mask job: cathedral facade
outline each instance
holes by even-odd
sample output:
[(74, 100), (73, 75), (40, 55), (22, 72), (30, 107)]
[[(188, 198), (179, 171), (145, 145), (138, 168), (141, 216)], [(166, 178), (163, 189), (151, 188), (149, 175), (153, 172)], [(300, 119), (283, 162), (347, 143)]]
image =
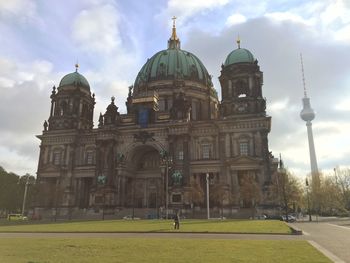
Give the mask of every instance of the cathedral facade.
[[(153, 55), (140, 70), (126, 100), (127, 114), (120, 114), (113, 97), (104, 114), (100, 114), (97, 128), (93, 124), (95, 95), (91, 93), (89, 81), (77, 70), (63, 77), (58, 87), (52, 89), (50, 117), (44, 124), (44, 132), (37, 136), (41, 141), (37, 175), (39, 189), (35, 206), (39, 214), (55, 209), (55, 213), (67, 214), (76, 211), (100, 212), (102, 208), (116, 214), (132, 209), (154, 211), (159, 216), (179, 210), (185, 214), (205, 212), (208, 197), (212, 209), (220, 207), (224, 216), (234, 216), (247, 208), (263, 208), (273, 205), (269, 199), (269, 187), (272, 175), (278, 165), (268, 149), (268, 136), (271, 126), (271, 118), (266, 113), (266, 101), (262, 95), (263, 75), (256, 60), (250, 51), (239, 46), (229, 54), (221, 68), (220, 82), (222, 98), (220, 102), (211, 78), (202, 62), (193, 54), (181, 49), (174, 24), (167, 48)], [(210, 192), (207, 197), (207, 184)]]

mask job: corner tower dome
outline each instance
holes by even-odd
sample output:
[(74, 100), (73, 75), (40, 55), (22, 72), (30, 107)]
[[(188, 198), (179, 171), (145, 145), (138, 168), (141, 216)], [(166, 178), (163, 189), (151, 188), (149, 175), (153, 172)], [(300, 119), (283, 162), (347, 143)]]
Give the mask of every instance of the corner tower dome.
[(254, 63), (256, 59), (254, 57), (252, 53), (248, 50), (240, 47), (240, 41), (239, 39), (237, 40), (238, 48), (232, 51), (227, 57), (225, 61), (224, 66), (226, 66), (238, 63)]
[(137, 75), (134, 85), (137, 86), (155, 81), (164, 80), (175, 80), (179, 79), (184, 80), (189, 80), (203, 84), (207, 86), (212, 86), (211, 77), (202, 62), (193, 54), (180, 48), (180, 41), (176, 34), (175, 19), (174, 20), (171, 37), (168, 41), (168, 48), (157, 53), (147, 60)]
[(60, 82), (59, 87), (70, 86), (75, 86), (82, 87), (88, 91), (90, 91), (90, 86), (87, 80), (84, 76), (79, 73), (78, 74), (78, 69), (79, 65), (77, 64), (74, 66), (76, 67), (76, 71), (68, 74), (63, 77)]

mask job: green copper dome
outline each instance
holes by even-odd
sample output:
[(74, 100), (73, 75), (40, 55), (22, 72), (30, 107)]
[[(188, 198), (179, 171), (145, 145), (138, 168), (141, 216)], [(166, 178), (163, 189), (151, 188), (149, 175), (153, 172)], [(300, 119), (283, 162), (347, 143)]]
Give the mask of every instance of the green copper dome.
[(203, 64), (195, 55), (180, 48), (180, 39), (177, 37), (175, 23), (175, 18), (174, 16), (173, 21), (172, 35), (168, 41), (168, 49), (160, 51), (151, 57), (144, 65), (139, 72), (134, 83), (136, 86), (155, 81), (164, 80), (187, 80), (201, 83), (207, 86), (212, 87), (211, 77)]
[(237, 49), (232, 51), (227, 57), (225, 61), (224, 66), (227, 66), (232, 64), (241, 63), (254, 63), (255, 61), (255, 59), (251, 52), (248, 50), (243, 48), (239, 48)]
[(60, 87), (65, 86), (77, 86), (87, 88), (85, 89), (90, 90), (90, 86), (86, 78), (82, 75), (76, 71), (76, 72), (71, 73), (64, 76), (61, 80), (59, 85)]
[(169, 48), (169, 49), (160, 51), (150, 58), (141, 69), (137, 76), (135, 81), (135, 85), (142, 83), (159, 80), (180, 79), (197, 81), (202, 83), (206, 85), (211, 85), (211, 78), (202, 62), (193, 54), (189, 52), (176, 48)]

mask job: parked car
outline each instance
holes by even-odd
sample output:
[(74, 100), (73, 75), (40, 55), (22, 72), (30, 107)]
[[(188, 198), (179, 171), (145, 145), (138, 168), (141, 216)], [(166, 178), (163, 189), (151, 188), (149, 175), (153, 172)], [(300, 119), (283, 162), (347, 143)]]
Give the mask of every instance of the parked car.
[(290, 222), (295, 222), (296, 220), (296, 218), (294, 216), (290, 215), (288, 215), (288, 220), (287, 218), (284, 214), (283, 217), (282, 215), (283, 221)]
[(22, 221), (20, 220), (24, 221), (29, 219), (28, 218), (27, 216), (23, 216), (20, 214), (8, 214), (7, 219), (9, 221)]
[(269, 220), (278, 220), (288, 222), (295, 222), (296, 220), (296, 218), (294, 216), (290, 215), (288, 215), (288, 219), (287, 221), (286, 215), (270, 215), (269, 217), (268, 215), (266, 219)]
[(134, 217), (136, 216), (132, 217), (132, 215), (127, 215), (122, 218), (125, 220), (140, 220), (140, 218), (138, 217)]
[(278, 220), (283, 221), (283, 217), (279, 215), (270, 215), (268, 216), (267, 216), (266, 220)]
[(255, 217), (255, 218), (259, 220), (263, 220), (267, 219), (267, 216), (263, 214), (264, 215), (259, 215)]

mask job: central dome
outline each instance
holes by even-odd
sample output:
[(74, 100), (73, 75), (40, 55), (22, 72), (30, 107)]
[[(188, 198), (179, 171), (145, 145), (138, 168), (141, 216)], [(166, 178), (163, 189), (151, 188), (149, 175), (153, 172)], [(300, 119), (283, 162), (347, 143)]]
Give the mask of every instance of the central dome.
[(138, 85), (142, 83), (147, 83), (152, 81), (163, 80), (168, 80), (181, 79), (197, 81), (207, 85), (211, 83), (211, 78), (202, 62), (193, 54), (189, 52), (180, 49), (174, 48), (168, 48), (167, 50), (163, 50), (157, 53), (149, 59), (147, 61), (138, 74), (134, 85)]
[(190, 80), (201, 83), (208, 86), (212, 86), (211, 77), (202, 62), (193, 54), (187, 51), (180, 49), (180, 41), (177, 36), (175, 26), (173, 26), (173, 31), (168, 43), (168, 49), (164, 50), (158, 52), (149, 59), (148, 59), (139, 72), (134, 84), (136, 86), (155, 81), (164, 80)]

